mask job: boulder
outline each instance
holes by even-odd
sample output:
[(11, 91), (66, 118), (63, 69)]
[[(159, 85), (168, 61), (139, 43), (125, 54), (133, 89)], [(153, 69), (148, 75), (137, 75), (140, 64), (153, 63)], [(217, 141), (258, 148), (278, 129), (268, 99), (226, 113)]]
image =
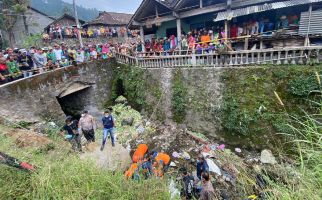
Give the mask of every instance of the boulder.
[(126, 118), (122, 120), (121, 125), (124, 126), (126, 125), (131, 126), (133, 125), (134, 119), (133, 117), (129, 117), (131, 118)]
[(260, 159), (261, 163), (266, 164), (276, 164), (277, 162), (275, 158), (270, 150), (264, 150), (261, 152), (261, 156)]

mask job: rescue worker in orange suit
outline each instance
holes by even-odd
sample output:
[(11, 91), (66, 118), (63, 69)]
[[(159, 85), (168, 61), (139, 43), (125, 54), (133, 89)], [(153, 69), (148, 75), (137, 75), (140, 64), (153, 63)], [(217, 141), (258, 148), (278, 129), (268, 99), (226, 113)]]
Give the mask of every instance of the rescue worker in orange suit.
[(164, 172), (168, 169), (170, 163), (170, 159), (171, 159), (169, 155), (165, 153), (152, 152), (150, 155), (151, 160), (154, 160), (155, 162), (153, 164), (154, 169), (153, 172), (156, 176), (161, 177), (163, 177)]

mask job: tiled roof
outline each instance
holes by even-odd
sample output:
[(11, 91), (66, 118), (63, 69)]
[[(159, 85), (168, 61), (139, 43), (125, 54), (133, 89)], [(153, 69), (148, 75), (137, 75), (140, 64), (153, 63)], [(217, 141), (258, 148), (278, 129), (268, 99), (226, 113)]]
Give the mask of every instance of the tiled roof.
[(86, 25), (127, 25), (130, 20), (132, 16), (132, 14), (120, 13), (111, 12), (107, 12), (103, 11), (105, 12), (101, 12), (97, 18), (87, 23)]

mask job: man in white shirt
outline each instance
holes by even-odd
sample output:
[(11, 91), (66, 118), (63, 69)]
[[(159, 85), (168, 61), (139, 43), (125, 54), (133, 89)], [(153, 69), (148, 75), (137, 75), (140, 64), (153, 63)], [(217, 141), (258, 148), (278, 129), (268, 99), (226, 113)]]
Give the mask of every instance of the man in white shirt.
[(85, 58), (84, 55), (84, 51), (80, 50), (77, 50), (76, 57), (76, 62), (79, 63), (83, 63)]
[(59, 64), (62, 59), (62, 51), (59, 45), (55, 44), (54, 47), (53, 53), (55, 54), (57, 64), (58, 62)]

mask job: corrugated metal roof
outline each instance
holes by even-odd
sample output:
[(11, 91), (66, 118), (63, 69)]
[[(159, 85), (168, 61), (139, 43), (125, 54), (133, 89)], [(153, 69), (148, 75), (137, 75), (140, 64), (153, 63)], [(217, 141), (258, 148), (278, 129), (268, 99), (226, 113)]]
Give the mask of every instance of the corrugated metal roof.
[[(322, 25), (321, 27), (322, 21), (322, 10), (315, 10), (317, 11), (312, 11), (311, 15), (311, 19), (309, 23), (309, 12), (302, 12), (301, 14), (299, 30), (299, 35), (306, 35), (308, 31), (309, 36), (310, 35), (314, 34), (322, 34)], [(310, 26), (309, 28), (308, 30), (308, 26)]]
[(251, 6), (243, 8), (230, 11), (219, 12), (217, 15), (216, 19), (214, 20), (215, 22), (224, 20), (228, 19), (229, 20), (235, 17), (237, 17), (255, 13), (262, 12), (270, 10), (277, 9), (294, 6), (318, 2), (322, 2), (322, 0), (289, 0), (291, 1), (286, 1), (270, 3), (267, 3), (260, 5)]

